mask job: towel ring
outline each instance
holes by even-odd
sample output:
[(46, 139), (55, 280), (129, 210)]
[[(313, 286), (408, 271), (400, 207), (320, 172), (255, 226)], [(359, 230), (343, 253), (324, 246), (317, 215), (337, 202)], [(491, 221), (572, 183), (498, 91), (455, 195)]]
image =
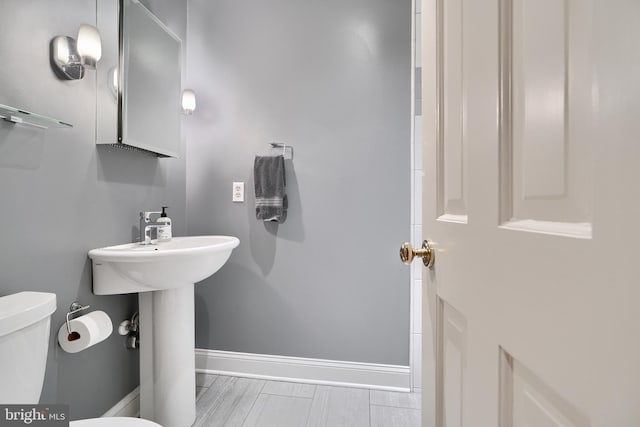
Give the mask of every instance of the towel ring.
[(289, 149), (291, 154), (291, 160), (293, 160), (293, 148), (291, 145), (287, 145), (283, 143), (278, 143), (273, 142), (269, 143), (272, 148), (282, 148), (282, 156), (286, 158), (286, 150)]

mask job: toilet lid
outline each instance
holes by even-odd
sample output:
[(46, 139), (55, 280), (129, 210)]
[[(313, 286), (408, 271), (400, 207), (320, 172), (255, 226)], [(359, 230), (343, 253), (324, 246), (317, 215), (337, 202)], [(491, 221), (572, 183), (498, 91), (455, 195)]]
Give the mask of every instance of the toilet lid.
[(101, 417), (103, 418), (98, 418), (79, 420), (70, 422), (70, 427), (162, 427), (162, 426), (154, 422), (144, 419), (128, 417)]

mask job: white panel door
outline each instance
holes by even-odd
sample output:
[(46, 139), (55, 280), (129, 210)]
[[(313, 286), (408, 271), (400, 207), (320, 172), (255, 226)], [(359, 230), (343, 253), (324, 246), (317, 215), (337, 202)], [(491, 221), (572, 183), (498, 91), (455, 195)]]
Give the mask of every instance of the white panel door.
[[(426, 270), (425, 285), (436, 288), (437, 301), (424, 301), (437, 306), (437, 342), (423, 342), (424, 355), (436, 348), (436, 426), (441, 427), (640, 426), (640, 263), (638, 259), (640, 234), (640, 4), (637, 0), (422, 0), (423, 65), (424, 177), (423, 237), (432, 241), (436, 254), (434, 267)], [(435, 421), (424, 416), (423, 425), (431, 427)], [(435, 375), (424, 367), (424, 375)]]

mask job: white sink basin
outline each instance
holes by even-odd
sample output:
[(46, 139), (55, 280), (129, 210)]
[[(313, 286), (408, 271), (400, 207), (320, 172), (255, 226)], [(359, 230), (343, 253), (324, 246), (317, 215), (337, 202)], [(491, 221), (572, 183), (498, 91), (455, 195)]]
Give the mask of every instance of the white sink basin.
[(93, 266), (93, 294), (104, 295), (138, 293), (139, 317), (140, 354), (140, 417), (152, 420), (165, 427), (190, 427), (195, 420), (196, 413), (195, 396), (195, 373), (194, 284), (213, 274), (224, 265), (239, 242), (238, 238), (227, 236), (195, 236), (191, 237), (174, 237), (171, 241), (147, 246), (134, 243), (89, 250)]
[(98, 295), (106, 295), (143, 292), (171, 289), (194, 284), (212, 275), (225, 264), (234, 248), (240, 244), (236, 237), (226, 236), (192, 236), (190, 237), (174, 237), (171, 241), (150, 245), (143, 245), (133, 243), (94, 249), (88, 252), (93, 264), (93, 292)]

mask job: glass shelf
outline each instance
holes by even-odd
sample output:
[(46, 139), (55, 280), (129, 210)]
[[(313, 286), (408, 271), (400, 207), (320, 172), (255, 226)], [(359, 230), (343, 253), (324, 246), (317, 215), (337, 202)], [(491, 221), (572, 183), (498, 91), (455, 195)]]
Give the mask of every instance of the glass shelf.
[(73, 128), (71, 124), (61, 121), (57, 119), (34, 113), (6, 105), (0, 104), (0, 119), (16, 124), (19, 124), (31, 126), (43, 129), (54, 128)]

